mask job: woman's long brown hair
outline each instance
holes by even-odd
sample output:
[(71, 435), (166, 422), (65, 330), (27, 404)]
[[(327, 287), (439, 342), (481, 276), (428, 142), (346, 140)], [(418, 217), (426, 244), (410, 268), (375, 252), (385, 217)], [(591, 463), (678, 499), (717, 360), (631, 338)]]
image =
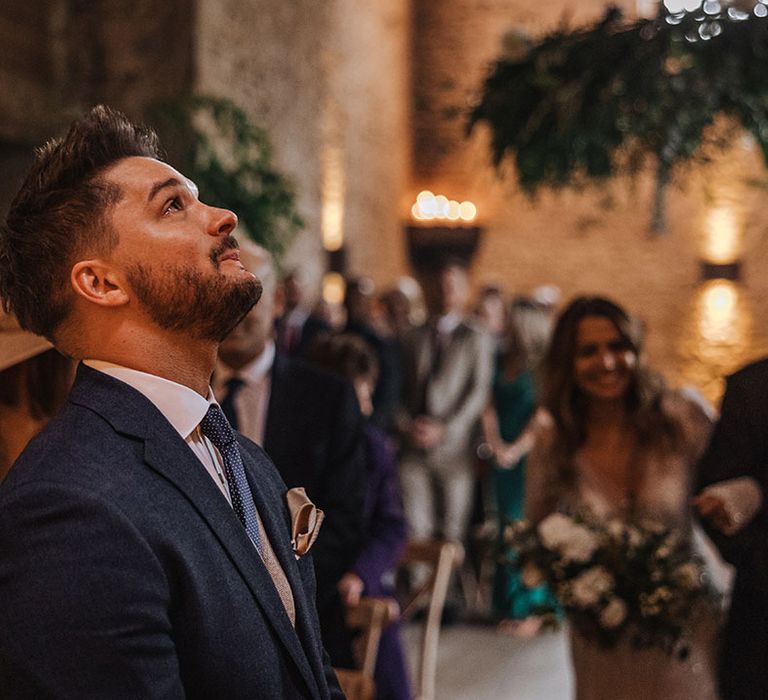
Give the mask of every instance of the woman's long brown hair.
[(637, 356), (637, 364), (626, 395), (626, 404), (632, 425), (637, 432), (640, 447), (646, 449), (675, 450), (683, 438), (680, 426), (663, 410), (662, 399), (665, 386), (662, 378), (644, 365), (642, 326), (615, 303), (605, 298), (589, 296), (575, 298), (558, 318), (550, 343), (541, 363), (541, 404), (553, 416), (555, 433), (551, 452), (564, 484), (573, 484), (573, 457), (587, 437), (589, 399), (577, 386), (573, 375), (579, 325), (585, 317), (602, 317), (612, 322), (627, 346)]

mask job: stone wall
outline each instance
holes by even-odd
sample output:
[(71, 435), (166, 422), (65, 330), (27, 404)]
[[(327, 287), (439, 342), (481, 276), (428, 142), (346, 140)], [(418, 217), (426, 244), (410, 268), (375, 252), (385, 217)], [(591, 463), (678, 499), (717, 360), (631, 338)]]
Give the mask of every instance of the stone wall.
[(64, 129), (71, 120), (93, 105), (102, 102), (123, 110), (140, 119), (146, 106), (156, 99), (181, 93), (191, 88), (193, 82), (192, 27), (194, 15), (194, 0), (169, 0), (159, 3), (154, 0), (50, 0), (46, 2), (30, 2), (26, 0), (4, 0), (0, 5), (0, 162), (4, 176), (0, 185), (0, 210), (4, 209), (31, 159), (32, 147)]
[[(320, 241), (329, 196), (338, 200), (350, 271), (367, 273), (380, 280), (392, 278), (403, 271), (405, 263), (400, 241), (398, 204), (408, 178), (407, 85), (407, 1), (387, 0), (375, 3), (356, 3), (351, 0), (301, 1), (286, 3), (233, 0), (199, 0), (197, 35), (198, 90), (229, 97), (246, 109), (256, 122), (266, 128), (273, 143), (276, 164), (290, 176), (297, 190), (299, 208), (307, 227), (286, 255), (286, 267), (303, 266), (317, 282), (326, 262)], [(371, 246), (369, 241), (386, 241), (387, 245)]]

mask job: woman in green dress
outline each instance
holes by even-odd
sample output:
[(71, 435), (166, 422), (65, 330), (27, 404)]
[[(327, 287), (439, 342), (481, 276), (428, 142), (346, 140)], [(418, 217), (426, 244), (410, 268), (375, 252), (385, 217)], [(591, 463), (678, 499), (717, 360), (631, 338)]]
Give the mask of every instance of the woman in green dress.
[[(546, 310), (528, 298), (517, 298), (511, 305), (504, 342), (498, 354), (490, 401), (483, 415), (482, 422), (485, 442), (492, 457), (492, 482), (499, 524), (499, 548), (503, 548), (502, 537), (505, 528), (510, 522), (524, 518), (525, 468), (526, 457), (533, 445), (534, 424), (539, 420), (533, 371), (546, 346), (550, 328), (550, 317)], [(557, 610), (554, 597), (546, 586), (528, 588), (523, 584), (519, 570), (508, 564), (498, 563), (494, 575), (492, 605), (502, 631), (524, 637), (536, 635), (541, 625), (543, 612)], [(513, 557), (514, 553), (504, 551), (504, 557)]]

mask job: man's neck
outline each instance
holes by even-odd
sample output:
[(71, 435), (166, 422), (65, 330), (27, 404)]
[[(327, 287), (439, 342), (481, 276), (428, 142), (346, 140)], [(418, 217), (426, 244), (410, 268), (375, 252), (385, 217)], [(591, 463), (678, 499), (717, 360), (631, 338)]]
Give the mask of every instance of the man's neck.
[(122, 342), (104, 343), (103, 347), (89, 353), (87, 359), (103, 360), (132, 369), (155, 375), (188, 387), (202, 396), (207, 398), (210, 380), (215, 363), (218, 343), (208, 340), (194, 340), (185, 335), (165, 332), (161, 333), (143, 333), (121, 338)]

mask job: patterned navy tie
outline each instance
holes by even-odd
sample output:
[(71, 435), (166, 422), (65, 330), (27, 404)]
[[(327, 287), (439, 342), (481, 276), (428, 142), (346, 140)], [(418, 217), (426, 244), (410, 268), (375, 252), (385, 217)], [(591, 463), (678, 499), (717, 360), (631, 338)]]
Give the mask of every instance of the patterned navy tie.
[(217, 405), (211, 403), (205, 416), (201, 422), (200, 427), (203, 433), (219, 451), (223, 460), (233, 508), (260, 555), (262, 554), (262, 548), (256, 509), (251, 490), (246, 478), (244, 467), (234, 433), (225, 416)]
[(230, 425), (234, 431), (239, 430), (239, 422), (235, 405), (235, 398), (240, 390), (245, 384), (244, 380), (237, 377), (233, 377), (226, 382), (226, 393), (220, 402), (220, 406)]

